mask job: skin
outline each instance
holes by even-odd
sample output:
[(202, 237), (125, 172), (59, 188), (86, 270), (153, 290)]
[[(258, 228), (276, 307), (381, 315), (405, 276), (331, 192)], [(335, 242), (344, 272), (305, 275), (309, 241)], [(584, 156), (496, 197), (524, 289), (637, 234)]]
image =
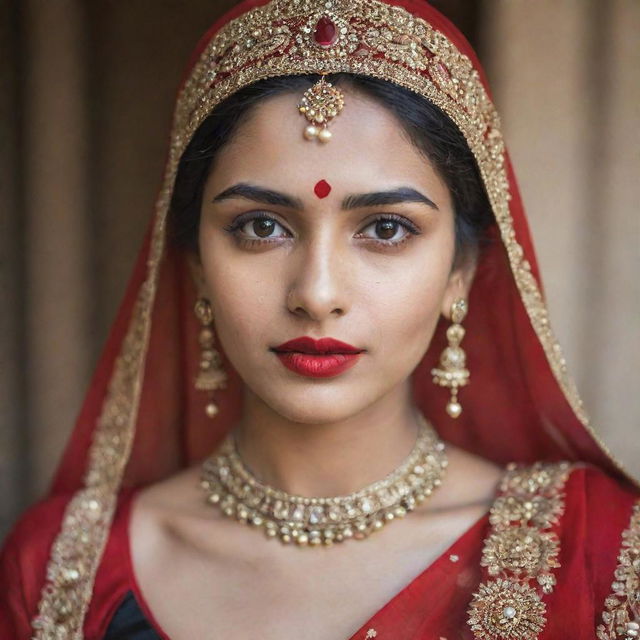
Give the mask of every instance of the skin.
[[(205, 186), (199, 240), (200, 256), (196, 269), (202, 291), (211, 301), (218, 341), (245, 384), (244, 408), (235, 430), (240, 456), (262, 481), (292, 493), (310, 496), (346, 495), (385, 476), (400, 464), (414, 445), (418, 423), (410, 392), (412, 372), (428, 348), (440, 314), (448, 316), (452, 301), (467, 294), (473, 275), (472, 259), (454, 270), (454, 217), (447, 185), (404, 135), (393, 115), (366, 97), (345, 88), (346, 108), (330, 127), (334, 137), (326, 146), (302, 138), (303, 118), (296, 119), (297, 95), (282, 95), (259, 104), (218, 157)], [(488, 462), (449, 446), (449, 465), (442, 488), (415, 512), (360, 543), (347, 543), (322, 551), (284, 547), (204, 506), (196, 467), (141, 492), (134, 506), (130, 533), (134, 565), (144, 596), (160, 624), (174, 640), (185, 637), (346, 639), (487, 511), (501, 471)], [(336, 338), (365, 350), (355, 366), (334, 378), (307, 378), (286, 369), (269, 348), (302, 335)], [(345, 199), (352, 195), (412, 189), (429, 200), (344, 208)], [(286, 194), (296, 206), (268, 205), (243, 196), (219, 197), (239, 183)], [(417, 234), (400, 224), (375, 225), (380, 216), (399, 215)], [(320, 179), (331, 184), (331, 192), (321, 200), (313, 191)], [(269, 218), (268, 223), (248, 219), (258, 211)], [(232, 233), (229, 228), (240, 218), (243, 224)]]

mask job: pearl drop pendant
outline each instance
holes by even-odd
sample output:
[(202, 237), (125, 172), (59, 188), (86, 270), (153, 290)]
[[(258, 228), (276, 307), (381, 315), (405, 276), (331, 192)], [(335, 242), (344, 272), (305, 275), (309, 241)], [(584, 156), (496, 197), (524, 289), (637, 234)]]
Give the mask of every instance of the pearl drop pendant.
[(323, 143), (327, 143), (331, 139), (332, 135), (330, 131), (326, 127), (320, 128), (314, 125), (308, 125), (304, 130), (304, 135), (305, 139), (310, 140), (317, 139)]
[(310, 125), (305, 128), (304, 133), (304, 137), (308, 140), (312, 140), (317, 137), (318, 137), (319, 133), (319, 128), (313, 125)]
[(462, 407), (459, 402), (451, 400), (447, 405), (446, 408), (447, 413), (453, 418), (456, 418), (460, 416), (462, 412)]

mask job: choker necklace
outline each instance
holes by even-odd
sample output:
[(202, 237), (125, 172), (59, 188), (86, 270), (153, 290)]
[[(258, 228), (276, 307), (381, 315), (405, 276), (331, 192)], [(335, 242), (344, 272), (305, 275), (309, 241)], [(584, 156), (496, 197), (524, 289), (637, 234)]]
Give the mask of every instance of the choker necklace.
[(440, 484), (447, 461), (444, 444), (420, 413), (420, 426), (417, 440), (412, 450), (399, 467), (383, 479), (349, 495), (334, 497), (306, 497), (293, 495), (263, 484), (247, 469), (238, 454), (233, 435), (229, 434), (217, 451), (203, 463), (201, 485), (207, 494), (207, 502), (220, 508), (224, 515), (263, 530), (269, 538), (279, 538), (283, 544), (296, 543), (302, 546), (326, 546), (349, 539), (364, 539), (396, 518), (402, 517), (422, 503)]

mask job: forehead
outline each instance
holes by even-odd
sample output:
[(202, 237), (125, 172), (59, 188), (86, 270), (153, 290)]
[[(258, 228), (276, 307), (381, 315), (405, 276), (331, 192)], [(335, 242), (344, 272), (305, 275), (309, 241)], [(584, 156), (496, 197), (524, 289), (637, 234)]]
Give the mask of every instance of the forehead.
[(220, 152), (210, 179), (218, 189), (239, 181), (259, 182), (293, 191), (302, 185), (313, 187), (321, 179), (327, 179), (334, 189), (349, 191), (369, 190), (408, 184), (420, 186), (434, 194), (446, 188), (428, 160), (411, 142), (396, 117), (387, 109), (376, 101), (353, 90), (344, 89), (345, 105), (343, 110), (331, 123), (332, 140), (325, 144), (304, 139), (303, 132), (308, 122), (297, 110), (300, 95), (288, 93), (264, 100), (255, 107), (241, 124), (232, 139)]

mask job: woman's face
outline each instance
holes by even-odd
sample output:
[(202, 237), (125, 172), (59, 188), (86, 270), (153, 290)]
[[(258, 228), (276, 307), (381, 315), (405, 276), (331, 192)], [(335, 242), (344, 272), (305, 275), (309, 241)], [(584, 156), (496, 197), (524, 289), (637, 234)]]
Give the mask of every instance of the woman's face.
[[(422, 154), (408, 141), (394, 116), (373, 100), (345, 88), (346, 107), (331, 125), (332, 139), (328, 144), (305, 140), (302, 134), (306, 121), (297, 112), (298, 95), (284, 95), (266, 100), (250, 113), (228, 145), (219, 154), (205, 186), (199, 235), (202, 271), (207, 295), (212, 303), (216, 331), (223, 350), (251, 392), (277, 413), (295, 422), (320, 423), (344, 420), (362, 411), (409, 381), (431, 340), (440, 313), (447, 314), (453, 299), (465, 295), (468, 275), (451, 271), (454, 255), (454, 218), (449, 190)], [(334, 338), (363, 350), (351, 367), (336, 375), (315, 377), (290, 370), (273, 349), (286, 342), (302, 336)]]

